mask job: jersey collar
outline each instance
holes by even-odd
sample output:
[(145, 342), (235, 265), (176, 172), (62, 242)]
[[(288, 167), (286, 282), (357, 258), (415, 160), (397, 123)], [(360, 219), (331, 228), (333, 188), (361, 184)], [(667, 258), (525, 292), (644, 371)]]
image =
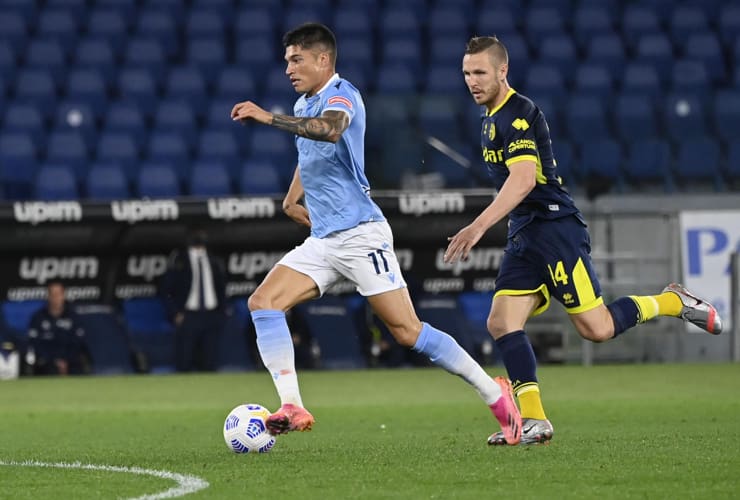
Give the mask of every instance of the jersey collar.
[(515, 89), (511, 88), (510, 88), (502, 102), (490, 111), (486, 113), (486, 116), (493, 116), (510, 98), (510, 97), (516, 93)]
[(338, 81), (340, 77), (338, 73), (335, 72), (321, 89), (314, 94), (314, 96), (308, 97), (305, 98), (307, 99), (311, 99), (318, 96), (331, 85)]

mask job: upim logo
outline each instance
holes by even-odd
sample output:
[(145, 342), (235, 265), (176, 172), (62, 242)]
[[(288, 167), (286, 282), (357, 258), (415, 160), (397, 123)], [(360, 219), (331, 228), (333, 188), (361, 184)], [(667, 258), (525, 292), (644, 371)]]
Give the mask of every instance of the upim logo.
[(19, 276), (25, 280), (34, 280), (39, 284), (43, 284), (50, 280), (57, 279), (92, 279), (97, 277), (98, 273), (99, 263), (97, 257), (87, 256), (85, 257), (64, 257), (60, 258), (54, 257), (32, 258), (34, 259), (24, 258), (20, 261), (19, 272)]
[(256, 275), (265, 273), (271, 269), (283, 256), (285, 252), (253, 252), (251, 253), (234, 253), (230, 254), (227, 265), (229, 273), (243, 275), (248, 279), (252, 279)]
[(149, 282), (165, 273), (167, 268), (167, 257), (163, 255), (141, 255), (137, 256), (133, 255), (128, 258), (127, 265), (127, 274), (132, 277), (140, 277)]
[(440, 271), (451, 271), (453, 276), (459, 276), (466, 271), (489, 271), (498, 270), (504, 254), (504, 248), (478, 248), (470, 251), (467, 261), (459, 260), (453, 263), (444, 263), (444, 249), (439, 249), (436, 258), (436, 269)]
[(60, 222), (79, 221), (82, 217), (82, 208), (79, 202), (73, 201), (64, 201), (60, 202), (18, 202), (13, 204), (15, 220), (19, 222), (28, 222), (33, 225), (43, 222)]
[(465, 211), (465, 201), (463, 193), (451, 192), (449, 193), (408, 193), (399, 195), (399, 208), (401, 213), (419, 216), (429, 213), (457, 213)]
[(126, 221), (132, 224), (146, 220), (176, 220), (179, 216), (179, 208), (177, 202), (173, 200), (131, 200), (129, 201), (111, 201), (111, 207), (112, 217), (117, 221)]
[(209, 216), (213, 219), (221, 219), (229, 221), (233, 219), (242, 218), (272, 218), (275, 214), (275, 202), (270, 198), (226, 198), (222, 199), (208, 199), (208, 210)]

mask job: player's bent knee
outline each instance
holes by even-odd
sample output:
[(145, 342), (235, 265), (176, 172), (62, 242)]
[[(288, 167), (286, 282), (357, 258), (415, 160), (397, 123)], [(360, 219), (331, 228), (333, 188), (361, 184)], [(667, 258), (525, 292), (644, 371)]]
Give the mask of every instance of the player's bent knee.
[(267, 297), (259, 292), (256, 292), (249, 296), (247, 302), (248, 308), (251, 313), (257, 310), (271, 309), (271, 303)]
[(603, 328), (579, 327), (579, 334), (585, 339), (595, 343), (599, 343), (607, 341), (614, 337), (613, 329)]
[(415, 345), (421, 329), (421, 324), (419, 324), (419, 329), (403, 325), (387, 325), (393, 337), (399, 345), (409, 348)]

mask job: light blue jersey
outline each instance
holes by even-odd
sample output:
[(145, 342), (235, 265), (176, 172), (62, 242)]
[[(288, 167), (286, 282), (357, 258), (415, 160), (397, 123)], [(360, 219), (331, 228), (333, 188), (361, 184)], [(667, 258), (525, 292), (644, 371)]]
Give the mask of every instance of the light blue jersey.
[(312, 225), (311, 235), (320, 239), (334, 232), (352, 228), (364, 222), (385, 220), (381, 210), (369, 196), (370, 188), (364, 170), (364, 138), (366, 117), (364, 105), (360, 93), (352, 84), (335, 74), (317, 94), (311, 97), (301, 96), (294, 105), (295, 117), (320, 117), (325, 110), (336, 110), (346, 112), (350, 118), (350, 124), (336, 143), (318, 141), (296, 136), (296, 143), (300, 175), (305, 194), (305, 202)]

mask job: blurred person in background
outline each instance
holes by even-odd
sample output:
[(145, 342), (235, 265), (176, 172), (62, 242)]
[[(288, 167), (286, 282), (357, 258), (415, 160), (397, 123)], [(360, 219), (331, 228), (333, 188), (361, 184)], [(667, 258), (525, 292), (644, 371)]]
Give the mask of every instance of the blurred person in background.
[[(548, 308), (552, 296), (564, 305), (574, 326), (582, 337), (594, 342), (608, 341), (637, 325), (659, 316), (678, 317), (716, 335), (722, 331), (722, 322), (715, 308), (680, 285), (671, 283), (657, 296), (623, 296), (606, 305), (590, 255), (590, 237), (583, 217), (557, 174), (549, 130), (543, 113), (533, 102), (510, 87), (507, 80), (509, 58), (505, 46), (495, 37), (475, 37), (468, 42), (462, 64), (465, 82), (476, 104), (483, 106), (481, 141), (484, 161), (498, 191), (494, 201), (470, 224), (451, 237), (444, 258), (446, 262), (464, 261), (487, 230), (508, 216), (508, 241), (497, 279), (487, 326), (498, 347), (520, 404), (523, 423), (521, 444), (549, 442), (553, 435), (553, 428), (543, 409), (536, 372), (536, 358), (524, 328), (529, 317), (540, 314)], [(504, 445), (506, 441), (500, 432), (488, 439), (490, 445)]]
[(60, 282), (54, 281), (47, 284), (47, 304), (32, 315), (29, 325), (28, 334), (28, 346), (25, 357), (31, 373), (35, 375), (71, 375), (90, 374), (92, 367), (92, 359), (85, 341), (85, 332), (79, 323), (78, 317), (72, 306), (66, 301), (64, 285)]
[(175, 356), (176, 370), (181, 372), (200, 371), (212, 371), (216, 369), (218, 352), (227, 310), (225, 292), (226, 275), (222, 262), (208, 251), (207, 234), (202, 230), (195, 230), (189, 236), (185, 247), (173, 251), (168, 262), (168, 268), (162, 280), (160, 292), (168, 315), (175, 329)]
[(273, 434), (310, 430), (315, 420), (303, 405), (296, 372), (294, 348), (285, 313), (297, 304), (319, 297), (336, 282), (346, 279), (352, 282), (389, 329), (396, 341), (429, 357), (435, 364), (460, 377), (475, 388), (501, 426), (510, 445), (518, 442), (521, 429), (519, 413), (513, 398), (509, 381), (503, 377), (491, 378), (450, 335), (420, 321), (416, 314), (393, 247), (392, 231), (380, 209), (370, 196), (370, 188), (364, 170), (365, 107), (359, 91), (335, 72), (337, 49), (335, 36), (325, 25), (307, 22), (284, 35), (286, 74), (299, 97), (294, 107), (294, 116), (272, 113), (249, 101), (237, 103), (232, 110), (231, 119), (275, 127), (294, 135), (298, 154), (298, 166), (283, 203), (284, 212), (295, 221), (311, 228), (310, 236), (275, 265), (247, 302), (256, 330), (258, 348), (264, 365), (270, 373), (281, 401), (281, 407), (267, 419), (267, 426)]

